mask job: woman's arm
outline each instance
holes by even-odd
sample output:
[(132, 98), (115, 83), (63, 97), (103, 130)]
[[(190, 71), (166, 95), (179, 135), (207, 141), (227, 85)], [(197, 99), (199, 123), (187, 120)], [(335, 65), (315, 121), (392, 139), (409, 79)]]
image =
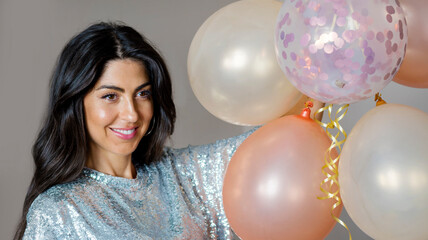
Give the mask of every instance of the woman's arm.
[[(188, 194), (196, 194), (199, 200), (198, 204), (204, 214), (209, 234), (213, 236), (217, 236), (217, 239), (228, 239), (231, 233), (224, 211), (222, 203), (222, 193), (223, 179), (228, 165), (234, 153), (241, 143), (250, 135), (260, 127), (255, 127), (249, 131), (237, 136), (220, 140), (210, 144), (195, 146), (191, 146), (181, 149), (170, 149), (173, 164), (178, 172), (188, 177), (183, 182), (188, 182), (189, 189), (185, 188)], [(305, 96), (300, 99), (298, 105), (285, 115), (294, 114), (300, 114), (305, 105), (305, 102), (310, 99)], [(323, 104), (319, 102), (314, 102), (313, 113)], [(216, 226), (213, 228), (210, 226)]]

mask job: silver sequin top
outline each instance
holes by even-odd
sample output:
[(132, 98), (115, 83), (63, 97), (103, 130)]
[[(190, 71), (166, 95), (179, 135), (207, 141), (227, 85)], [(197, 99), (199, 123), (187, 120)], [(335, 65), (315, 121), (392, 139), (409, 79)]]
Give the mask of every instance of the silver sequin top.
[(222, 204), (222, 188), (223, 178), (228, 162), (238, 146), (253, 130), (236, 137), (217, 141), (212, 144), (176, 149), (166, 147), (161, 161), (137, 168), (137, 178), (129, 179), (111, 176), (88, 168), (84, 169), (80, 176), (75, 181), (54, 186), (38, 196), (31, 205), (27, 218), (27, 227), (23, 239), (141, 239), (232, 239), (232, 234)]

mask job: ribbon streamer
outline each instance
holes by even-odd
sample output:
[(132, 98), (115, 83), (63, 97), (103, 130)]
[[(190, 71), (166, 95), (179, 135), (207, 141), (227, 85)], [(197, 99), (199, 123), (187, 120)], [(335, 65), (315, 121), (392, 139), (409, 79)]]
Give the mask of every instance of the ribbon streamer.
[[(325, 164), (322, 168), (322, 173), (326, 176), (320, 185), (320, 190), (324, 193), (323, 197), (316, 197), (321, 200), (326, 199), (334, 199), (336, 202), (332, 207), (330, 212), (333, 219), (347, 229), (349, 235), (349, 239), (352, 240), (352, 237), (349, 229), (345, 223), (334, 215), (334, 210), (342, 204), (342, 201), (339, 194), (340, 190), (340, 185), (338, 181), (338, 177), (339, 173), (337, 164), (339, 160), (342, 147), (346, 140), (347, 134), (339, 123), (339, 121), (343, 119), (347, 112), (349, 104), (344, 105), (339, 108), (336, 112), (333, 119), (332, 114), (333, 104), (331, 104), (322, 108), (321, 108), (316, 111), (315, 116), (320, 113), (327, 111), (328, 113), (329, 123), (324, 123), (315, 119), (316, 122), (325, 128), (327, 134), (332, 141), (332, 142), (326, 153), (324, 158)], [(336, 148), (337, 148), (339, 154), (334, 160), (331, 156), (331, 151)], [(343, 139), (339, 141), (339, 137), (343, 134)], [(333, 186), (337, 186), (337, 190), (333, 190)], [(336, 129), (337, 133), (331, 133)]]

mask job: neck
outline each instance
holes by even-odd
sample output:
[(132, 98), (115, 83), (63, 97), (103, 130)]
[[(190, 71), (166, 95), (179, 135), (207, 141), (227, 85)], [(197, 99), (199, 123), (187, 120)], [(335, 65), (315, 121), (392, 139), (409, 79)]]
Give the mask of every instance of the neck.
[(92, 169), (96, 170), (100, 172), (114, 176), (132, 179), (136, 178), (136, 170), (131, 160), (131, 155), (120, 155), (109, 153), (110, 154), (91, 151), (87, 159), (85, 166)]

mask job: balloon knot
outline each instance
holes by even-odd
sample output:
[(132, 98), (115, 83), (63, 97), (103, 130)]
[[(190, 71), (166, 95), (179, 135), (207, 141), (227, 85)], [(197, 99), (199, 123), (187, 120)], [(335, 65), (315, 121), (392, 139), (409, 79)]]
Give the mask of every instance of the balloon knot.
[(305, 104), (305, 108), (302, 110), (301, 115), (302, 117), (306, 118), (310, 118), (311, 111), (310, 108), (314, 106), (313, 105), (312, 101), (307, 101)]
[(305, 103), (305, 107), (308, 108), (312, 108), (313, 107), (313, 103), (310, 99), (310, 101), (308, 101)]
[(375, 96), (376, 106), (380, 106), (381, 105), (386, 104), (386, 101), (383, 100), (381, 96), (383, 96), (379, 93), (378, 92)]

